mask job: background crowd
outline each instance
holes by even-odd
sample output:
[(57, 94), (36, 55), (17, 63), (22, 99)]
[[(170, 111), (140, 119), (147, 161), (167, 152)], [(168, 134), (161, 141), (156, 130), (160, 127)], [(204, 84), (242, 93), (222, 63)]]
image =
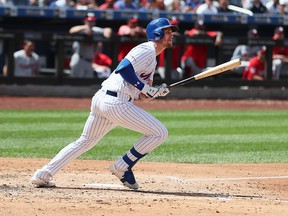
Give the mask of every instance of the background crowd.
[[(288, 0), (185, 0), (115, 0), (4, 0), (0, 0), (0, 5), (27, 5), (40, 7), (61, 8), (69, 8), (79, 10), (98, 9), (102, 10), (109, 9), (120, 10), (127, 9), (143, 11), (158, 11), (162, 10), (201, 14), (233, 13), (237, 12), (232, 8), (228, 6), (232, 4), (248, 10), (254, 13), (286, 14), (287, 10)], [(89, 78), (104, 78), (108, 77), (112, 70), (112, 56), (104, 50), (105, 44), (86, 41), (74, 41), (71, 47), (72, 53), (67, 59), (66, 70), (68, 68), (70, 77)], [(142, 38), (146, 39), (145, 26), (141, 26), (136, 17), (132, 17), (124, 24), (120, 26), (116, 33), (111, 27), (98, 27), (96, 17), (93, 13), (87, 13), (82, 25), (72, 26), (69, 30), (68, 34), (82, 34), (91, 39), (96, 34), (108, 39), (114, 34), (127, 37), (131, 39), (131, 43), (120, 43), (117, 59), (119, 63), (125, 56), (136, 44), (132, 39)], [(186, 78), (201, 72), (209, 67), (207, 63), (209, 49), (211, 45), (196, 44), (174, 45), (172, 54), (171, 79), (181, 79)], [(258, 46), (238, 44), (230, 59), (241, 58), (242, 62), (241, 67), (236, 68), (233, 73), (242, 79), (253, 80), (265, 80), (267, 77), (267, 61), (266, 54), (268, 49), (264, 46)], [(22, 49), (14, 52), (15, 69), (14, 76), (38, 76), (40, 65), (40, 59), (37, 53), (37, 45), (32, 41), (24, 41)], [(183, 33), (178, 32), (178, 36), (194, 37), (197, 36), (206, 36), (210, 38), (214, 41), (214, 47), (222, 47), (223, 34), (221, 31), (207, 30), (205, 24), (200, 20), (195, 23), (192, 29), (184, 29)], [(272, 53), (273, 65), (273, 80), (278, 80), (287, 75), (288, 55), (288, 48), (283, 46), (275, 46)], [(165, 66), (167, 59), (166, 52), (163, 52), (158, 58), (157, 72), (162, 79), (166, 78)], [(278, 25), (270, 39), (275, 40), (285, 40), (285, 35), (284, 28)], [(261, 32), (256, 28), (250, 28), (247, 34), (248, 39), (257, 39), (261, 38)], [(176, 17), (172, 17), (170, 22), (178, 25), (179, 21)], [(7, 65), (4, 65), (2, 72), (4, 76), (7, 75)], [(20, 73), (20, 71), (25, 71), (25, 75)]]
[(0, 0), (0, 6), (5, 5), (9, 6), (14, 5), (21, 5), (41, 7), (59, 8), (68, 9), (75, 9), (79, 10), (96, 9), (104, 10), (107, 9), (118, 10), (129, 9), (143, 11), (150, 11), (155, 12), (164, 10), (168, 11), (187, 12), (202, 14), (215, 14), (221, 12), (234, 12), (227, 5), (232, 5), (252, 11), (254, 13), (287, 14), (287, 10), (288, 0), (218, 0)]

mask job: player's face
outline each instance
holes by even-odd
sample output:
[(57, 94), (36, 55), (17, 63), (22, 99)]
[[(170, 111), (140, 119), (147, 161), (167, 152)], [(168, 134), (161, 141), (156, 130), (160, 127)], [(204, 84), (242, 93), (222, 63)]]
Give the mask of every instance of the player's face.
[(173, 33), (171, 29), (172, 28), (167, 28), (163, 30), (164, 32), (164, 36), (161, 41), (162, 41), (162, 45), (166, 48), (169, 48), (173, 46)]

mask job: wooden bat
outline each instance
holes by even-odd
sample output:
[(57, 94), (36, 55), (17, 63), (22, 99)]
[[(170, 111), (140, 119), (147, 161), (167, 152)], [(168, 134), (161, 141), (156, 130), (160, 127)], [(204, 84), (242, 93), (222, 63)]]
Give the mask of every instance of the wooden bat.
[(198, 74), (188, 78), (174, 83), (169, 85), (168, 88), (172, 88), (176, 86), (183, 85), (189, 83), (189, 82), (201, 79), (215, 75), (226, 71), (232, 69), (241, 65), (241, 62), (239, 58), (219, 65), (202, 72)]

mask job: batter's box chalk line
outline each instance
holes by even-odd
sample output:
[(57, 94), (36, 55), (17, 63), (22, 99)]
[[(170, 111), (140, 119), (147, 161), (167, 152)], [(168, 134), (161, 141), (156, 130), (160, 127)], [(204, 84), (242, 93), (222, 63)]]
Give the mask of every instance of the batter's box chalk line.
[(122, 185), (118, 184), (103, 184), (98, 183), (94, 184), (84, 184), (83, 187), (94, 188), (101, 188), (108, 189), (113, 188), (117, 189), (126, 188)]
[(178, 181), (188, 182), (203, 181), (230, 181), (247, 180), (261, 180), (278, 179), (288, 179), (288, 176), (267, 176), (249, 177), (245, 177), (227, 178), (200, 178), (188, 179), (184, 179), (174, 176), (167, 176), (168, 179)]

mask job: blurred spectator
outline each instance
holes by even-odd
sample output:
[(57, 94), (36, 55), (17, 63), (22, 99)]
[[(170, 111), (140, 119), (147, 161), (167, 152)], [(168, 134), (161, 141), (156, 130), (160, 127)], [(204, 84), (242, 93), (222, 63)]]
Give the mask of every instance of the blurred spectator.
[(218, 11), (217, 7), (213, 4), (213, 0), (205, 0), (205, 2), (198, 7), (196, 11), (197, 14), (217, 14), (218, 12)]
[[(186, 47), (181, 59), (181, 66), (184, 71), (185, 77), (189, 77), (193, 75), (195, 75), (199, 73), (205, 68), (206, 68), (208, 53), (209, 45), (195, 44), (187, 44)], [(185, 31), (184, 34), (190, 37), (200, 36), (205, 37), (209, 37), (215, 39), (214, 45), (216, 46), (220, 46), (222, 42), (222, 32), (216, 31), (207, 31), (206, 32), (204, 23), (201, 21), (197, 21), (194, 27), (190, 30)]]
[[(281, 76), (288, 76), (288, 47), (284, 46), (274, 46), (272, 51), (273, 65), (272, 69), (273, 71), (273, 78), (276, 80), (281, 79)], [(285, 37), (284, 29), (281, 25), (280, 27), (276, 27), (274, 32), (273, 39), (274, 40), (279, 41), (283, 41)]]
[(229, 0), (219, 0), (218, 3), (219, 1), (219, 6), (217, 7), (218, 11), (218, 12), (223, 13), (233, 13), (233, 11), (229, 9), (228, 10)]
[(267, 13), (267, 9), (265, 5), (260, 1), (262, 0), (252, 0), (251, 4), (252, 2), (252, 4), (249, 9), (251, 11), (254, 13)]
[(196, 11), (198, 8), (203, 2), (202, 0), (186, 0), (186, 3), (184, 7), (183, 12), (196, 12)]
[(154, 9), (153, 3), (152, 0), (141, 0), (141, 2), (140, 6), (139, 11), (147, 11), (145, 12), (153, 11)]
[(137, 3), (136, 5), (134, 1), (130, 0), (117, 0), (114, 4), (114, 6), (120, 10), (123, 9), (132, 9), (134, 10), (138, 8), (138, 7)]
[(108, 9), (112, 9), (114, 10), (119, 9), (115, 6), (114, 2), (115, 4), (115, 0), (105, 0), (105, 2), (104, 3), (100, 5), (98, 9), (103, 10)]
[(279, 0), (269, 0), (266, 4), (267, 12), (271, 14), (278, 14), (279, 12)]
[[(11, 1), (7, 0), (3, 2), (9, 3), (11, 2), (13, 3), (9, 5), (22, 6), (26, 6), (30, 4), (29, 1), (30, 0), (9, 0)], [(7, 4), (6, 5), (7, 7)]]
[[(19, 77), (32, 77), (38, 75), (40, 66), (39, 56), (38, 54), (34, 52), (35, 46), (34, 42), (33, 42), (29, 40), (24, 40), (23, 45), (23, 49), (22, 49), (18, 51), (14, 52), (13, 57), (14, 55), (14, 76)], [(3, 74), (7, 76), (7, 66), (5, 65), (3, 69)]]
[[(172, 61), (171, 64), (171, 78), (174, 79), (181, 79), (183, 76), (183, 71), (181, 67), (180, 66), (180, 60), (183, 50), (183, 45), (173, 45), (172, 50), (172, 59), (170, 60), (169, 58), (169, 61)], [(166, 54), (167, 50), (165, 50), (159, 55), (158, 62), (158, 66), (157, 70), (161, 78), (163, 79), (166, 77), (165, 68), (166, 61), (165, 56), (165, 52)], [(179, 19), (178, 21), (176, 17), (172, 17), (169, 22), (173, 25), (178, 25), (179, 23)], [(175, 32), (174, 34), (176, 37), (181, 35), (180, 34), (179, 32)]]
[(242, 78), (245, 80), (264, 80), (266, 76), (266, 49), (265, 45), (262, 49), (257, 52), (257, 56), (256, 56), (251, 59), (250, 59), (248, 67), (245, 70)]
[(174, 0), (172, 1), (168, 1), (171, 3), (167, 4), (165, 2), (165, 8), (166, 6), (167, 10), (177, 12), (183, 12), (185, 4), (186, 3), (182, 0)]
[[(242, 76), (245, 69), (249, 64), (250, 59), (256, 56), (258, 51), (262, 49), (262, 46), (256, 46), (250, 45), (244, 44), (246, 45), (238, 45), (235, 49), (230, 60), (240, 58), (241, 60), (241, 66), (231, 70), (234, 73)], [(253, 28), (249, 30), (247, 36), (248, 40), (255, 40), (259, 39), (259, 34), (257, 29), (255, 28)]]
[(157, 12), (161, 11), (166, 10), (166, 7), (164, 3), (164, 0), (143, 0), (142, 3), (143, 6), (139, 8), (139, 11), (153, 12)]
[(80, 10), (96, 9), (98, 8), (98, 6), (96, 0), (77, 0), (75, 4), (75, 9)]
[(252, 5), (252, 1), (254, 0), (241, 0), (241, 5), (239, 6), (241, 6), (245, 9), (249, 9)]
[(153, 5), (154, 11), (161, 11), (166, 10), (166, 7), (164, 3), (164, 0), (152, 0), (154, 7)]
[(55, 0), (38, 0), (38, 5), (41, 7), (49, 7), (51, 3), (52, 4)]
[(160, 11), (167, 10), (166, 6), (164, 2), (164, 0), (152, 0), (154, 4), (154, 11)]
[(29, 6), (34, 6), (38, 7), (39, 5), (38, 0), (29, 0), (28, 3)]
[(287, 7), (288, 1), (286, 0), (279, 0), (279, 12), (277, 13), (282, 14), (287, 14)]
[(103, 51), (103, 44), (102, 42), (98, 42), (95, 54), (93, 58), (92, 66), (94, 69), (95, 75), (99, 78), (101, 79), (106, 78), (111, 74), (111, 71), (112, 59), (101, 51)]
[[(121, 36), (126, 36), (134, 39), (137, 38), (145, 37), (146, 39), (146, 30), (140, 26), (139, 27), (138, 19), (136, 18), (132, 18), (127, 21), (127, 24), (121, 25), (118, 30), (118, 35)], [(120, 62), (128, 53), (135, 45), (135, 43), (130, 43), (124, 42), (126, 43), (120, 43), (119, 48), (118, 61)]]
[(69, 33), (72, 34), (80, 34), (85, 35), (86, 40), (80, 42), (76, 41), (73, 43), (73, 47), (74, 53), (71, 58), (70, 64), (71, 72), (74, 77), (83, 77), (90, 78), (94, 76), (93, 73), (94, 70), (92, 66), (92, 60), (97, 48), (97, 44), (93, 43), (93, 35), (100, 35), (107, 38), (111, 37), (112, 32), (112, 28), (101, 28), (95, 26), (96, 22), (96, 18), (94, 13), (89, 12), (84, 19), (84, 25), (78, 25), (70, 28)]
[(12, 0), (0, 0), (0, 6), (13, 6), (14, 4)]
[(52, 8), (58, 8), (67, 9), (74, 8), (75, 4), (74, 1), (70, 0), (55, 0), (57, 1), (53, 1), (49, 6)]

